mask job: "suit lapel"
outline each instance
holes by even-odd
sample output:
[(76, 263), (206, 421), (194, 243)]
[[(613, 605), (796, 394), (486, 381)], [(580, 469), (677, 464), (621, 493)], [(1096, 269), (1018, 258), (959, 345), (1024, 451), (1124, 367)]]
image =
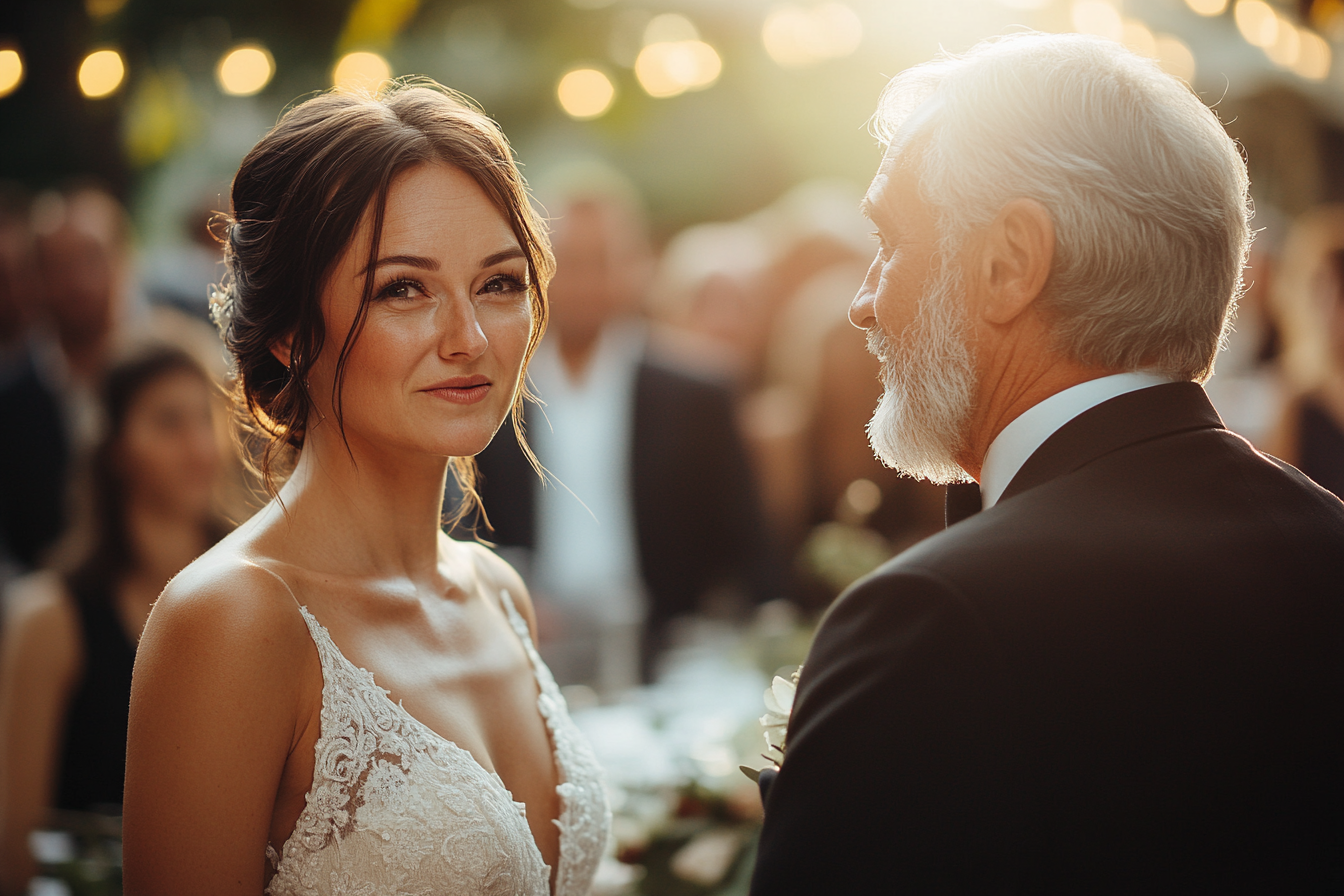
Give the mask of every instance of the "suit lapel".
[(1138, 443), (1186, 431), (1208, 428), (1223, 428), (1223, 422), (1200, 385), (1192, 382), (1180, 382), (1155, 386), (1120, 395), (1090, 409), (1067, 423), (1051, 436), (1033, 453), (1006, 488), (1000, 500), (1005, 500), (1060, 476), (1066, 475), (1107, 454)]

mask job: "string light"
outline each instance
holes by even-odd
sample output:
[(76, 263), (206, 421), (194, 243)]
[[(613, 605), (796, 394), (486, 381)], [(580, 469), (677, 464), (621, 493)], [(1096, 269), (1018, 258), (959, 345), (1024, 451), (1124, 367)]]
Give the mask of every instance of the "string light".
[(391, 68), (385, 59), (376, 53), (361, 51), (355, 51), (347, 54), (340, 59), (333, 70), (333, 85), (339, 89), (351, 91), (373, 91), (384, 81), (391, 77)]
[(578, 68), (569, 71), (561, 79), (557, 87), (557, 99), (563, 110), (573, 118), (581, 120), (593, 119), (601, 116), (610, 108), (615, 96), (615, 88), (609, 77), (602, 71), (592, 68)]
[(83, 94), (90, 98), (102, 98), (114, 93), (121, 85), (125, 76), (125, 63), (120, 53), (112, 49), (104, 49), (92, 52), (85, 57), (78, 70), (78, 83)]
[(7, 96), (18, 88), (24, 79), (25, 69), (22, 56), (16, 48), (0, 48), (0, 98)]
[(246, 44), (234, 48), (221, 58), (216, 70), (216, 80), (226, 94), (237, 96), (251, 96), (261, 91), (270, 81), (275, 71), (274, 59), (266, 48), (255, 44)]

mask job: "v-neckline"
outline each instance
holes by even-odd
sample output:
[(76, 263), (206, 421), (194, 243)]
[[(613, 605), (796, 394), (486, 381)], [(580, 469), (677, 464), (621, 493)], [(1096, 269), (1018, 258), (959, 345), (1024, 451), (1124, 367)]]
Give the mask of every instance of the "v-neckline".
[[(517, 800), (496, 770), (487, 770), (471, 752), (445, 737), (406, 710), (402, 701), (393, 701), (388, 690), (378, 684), (372, 672), (353, 663), (335, 643), (328, 630), (303, 604), (299, 604), (300, 613), (319, 631), (336, 656), (348, 669), (362, 674), (382, 701), (432, 739), (460, 754), (484, 777), (495, 782), (509, 801), (523, 810), (523, 821), (527, 828), (529, 842), (537, 860), (546, 871), (548, 891), (555, 896), (555, 887), (561, 879), (560, 871), (564, 863), (563, 838), (557, 844), (556, 866), (547, 863), (526, 816), (527, 804)], [(566, 802), (563, 786), (565, 782), (557, 747), (557, 735), (542, 704), (546, 697), (546, 690), (537, 665), (538, 657), (529, 637), (522, 645), (537, 688), (536, 708), (547, 734), (556, 782), (555, 788), (560, 814), (550, 822), (558, 825), (564, 817)], [(507, 621), (521, 641), (523, 634), (514, 618), (518, 612), (508, 592), (501, 590)], [(317, 745), (326, 734), (319, 725)], [(284, 844), (280, 852), (283, 859)], [(326, 683), (324, 670), (324, 695)]]

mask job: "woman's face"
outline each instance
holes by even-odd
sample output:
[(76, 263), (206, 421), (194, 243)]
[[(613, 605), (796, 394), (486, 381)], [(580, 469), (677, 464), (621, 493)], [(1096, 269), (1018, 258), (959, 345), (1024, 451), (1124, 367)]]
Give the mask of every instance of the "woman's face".
[(180, 370), (163, 374), (146, 385), (130, 404), (116, 451), (116, 463), (124, 481), (129, 502), (186, 520), (200, 521), (209, 513), (222, 460), (215, 424), (210, 386), (192, 371)]
[[(508, 222), (473, 179), (461, 170), (442, 163), (422, 164), (399, 175), (389, 190), (368, 315), (348, 357), (341, 394), (345, 435), (351, 446), (445, 456), (471, 456), (485, 448), (512, 406), (526, 351), (531, 325), (526, 258)], [(332, 392), (337, 357), (357, 314), (366, 276), (373, 218), (371, 208), (330, 277), (322, 299), (328, 338), (310, 373), (309, 386), (319, 414), (331, 421), (308, 427), (311, 434), (327, 424), (335, 434)]]

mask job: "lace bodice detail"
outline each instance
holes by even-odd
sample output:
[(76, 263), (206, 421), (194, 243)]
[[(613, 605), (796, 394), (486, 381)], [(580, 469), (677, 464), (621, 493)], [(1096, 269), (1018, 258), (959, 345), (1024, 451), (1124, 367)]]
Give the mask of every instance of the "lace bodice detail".
[[(265, 893), (274, 896), (424, 896), (431, 894), (481, 894), (485, 896), (549, 896), (550, 873), (528, 827), (523, 804), (515, 801), (497, 774), (486, 772), (470, 754), (419, 722), (377, 685), (369, 672), (350, 663), (305, 606), (300, 608), (319, 653), (324, 681), (313, 781), (294, 831), (278, 855), (269, 845), (266, 854), (277, 870)], [(611, 819), (596, 758), (570, 718), (555, 682), (533, 645), (527, 626), (505, 591), (503, 605), (533, 667), (539, 686), (538, 707), (551, 737), (558, 776), (560, 844), (555, 896), (582, 896), (588, 892), (606, 843)]]

